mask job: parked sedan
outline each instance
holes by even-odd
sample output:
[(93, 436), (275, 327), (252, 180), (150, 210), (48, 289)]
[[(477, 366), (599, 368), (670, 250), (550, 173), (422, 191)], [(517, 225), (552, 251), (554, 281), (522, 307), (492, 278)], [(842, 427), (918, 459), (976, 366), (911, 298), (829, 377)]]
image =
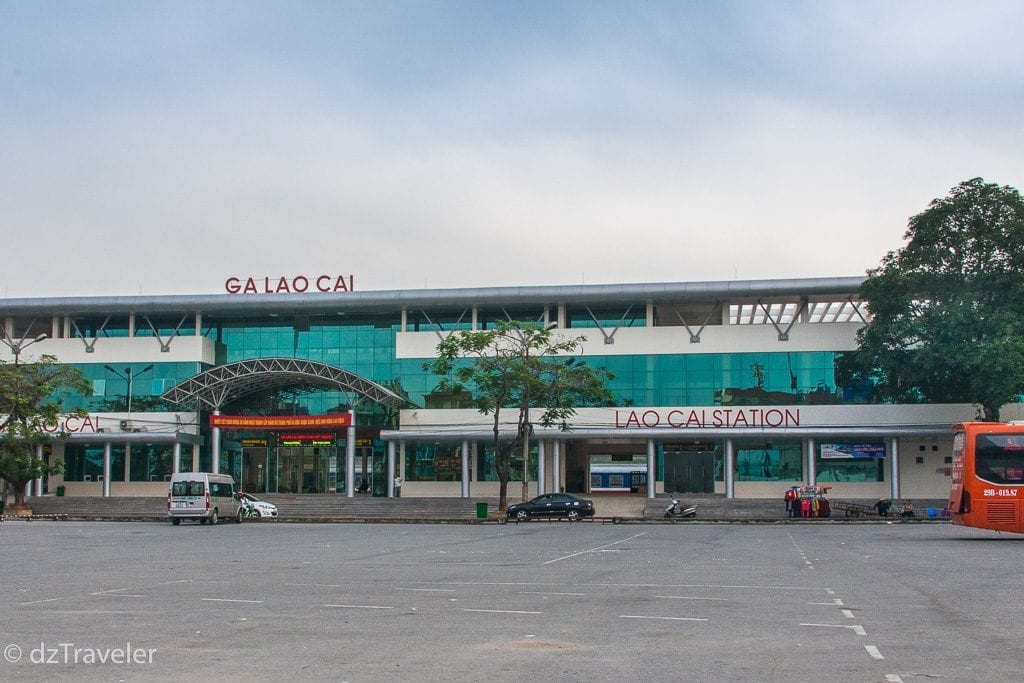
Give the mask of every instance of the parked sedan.
[(251, 509), (250, 516), (256, 518), (278, 518), (278, 509), (276, 505), (259, 499), (251, 494), (242, 492), (237, 495), (238, 500), (241, 506)]
[(522, 503), (511, 505), (507, 508), (507, 515), (508, 519), (525, 520), (533, 516), (565, 517), (571, 520), (577, 519), (583, 516), (593, 516), (595, 512), (592, 501), (579, 498), (570, 494), (558, 493), (550, 493), (541, 495)]

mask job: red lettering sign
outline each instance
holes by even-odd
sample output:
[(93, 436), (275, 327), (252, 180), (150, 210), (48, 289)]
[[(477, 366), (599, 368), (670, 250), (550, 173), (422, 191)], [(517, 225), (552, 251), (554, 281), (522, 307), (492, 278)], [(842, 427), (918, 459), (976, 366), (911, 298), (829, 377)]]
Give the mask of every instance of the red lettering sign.
[(800, 426), (800, 408), (761, 408), (751, 407), (745, 408), (696, 409), (670, 409), (663, 414), (659, 409), (649, 409), (638, 412), (630, 409), (626, 414), (615, 410), (615, 427), (621, 429), (653, 428), (666, 427), (677, 429), (696, 428), (784, 428)]
[(331, 292), (349, 292), (354, 291), (354, 275), (323, 275), (312, 277), (298, 275), (291, 278), (284, 276), (256, 278), (251, 276), (243, 278), (234, 276), (228, 278), (225, 282), (225, 291), (230, 294), (269, 294), (302, 293), (313, 290), (324, 293)]
[(248, 416), (210, 415), (210, 426), (229, 429), (280, 430), (322, 428), (334, 428), (349, 427), (352, 423), (350, 414), (342, 414), (294, 416)]

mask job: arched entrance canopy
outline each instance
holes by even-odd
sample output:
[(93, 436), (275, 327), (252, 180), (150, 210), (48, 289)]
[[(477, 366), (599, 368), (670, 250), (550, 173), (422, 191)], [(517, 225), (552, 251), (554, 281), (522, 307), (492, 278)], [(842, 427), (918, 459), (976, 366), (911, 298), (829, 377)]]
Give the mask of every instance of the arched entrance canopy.
[(241, 361), (211, 368), (176, 385), (162, 394), (161, 398), (176, 404), (193, 404), (215, 410), (246, 396), (263, 391), (286, 388), (295, 391), (311, 391), (327, 387), (353, 392), (387, 407), (398, 408), (412, 405), (407, 399), (381, 385), (338, 367), (310, 360), (291, 358), (261, 358)]

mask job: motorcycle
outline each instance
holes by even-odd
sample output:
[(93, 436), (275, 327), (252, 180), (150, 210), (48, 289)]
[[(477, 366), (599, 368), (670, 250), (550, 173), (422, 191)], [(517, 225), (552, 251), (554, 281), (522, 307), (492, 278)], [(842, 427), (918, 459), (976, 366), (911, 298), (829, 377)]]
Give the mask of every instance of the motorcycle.
[(236, 521), (240, 522), (244, 519), (257, 519), (261, 517), (260, 513), (256, 509), (251, 501), (243, 497), (238, 497), (239, 507)]
[(678, 499), (673, 499), (671, 505), (667, 507), (664, 514), (664, 518), (668, 519), (681, 518), (692, 518), (696, 517), (697, 509), (697, 505), (695, 504), (684, 507)]

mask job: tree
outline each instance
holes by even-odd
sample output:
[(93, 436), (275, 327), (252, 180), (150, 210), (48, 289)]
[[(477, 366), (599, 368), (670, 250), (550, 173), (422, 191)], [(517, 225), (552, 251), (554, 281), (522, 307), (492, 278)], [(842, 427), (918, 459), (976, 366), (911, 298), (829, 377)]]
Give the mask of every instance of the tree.
[(48, 444), (64, 435), (47, 431), (46, 426), (58, 425), (61, 414), (86, 415), (83, 409), (64, 411), (59, 403), (61, 398), (72, 393), (87, 395), (91, 388), (78, 370), (58, 363), (56, 357), (43, 355), (37, 362), (8, 364), (0, 362), (0, 477), (13, 486), (16, 507), (24, 506), (24, 490), (28, 482), (43, 475), (60, 473), (64, 464), (59, 461), (51, 465), (36, 455), (37, 446)]
[(862, 382), (873, 385), (873, 396), (883, 401), (944, 403), (973, 402), (981, 407), (985, 420), (998, 419), (998, 409), (1024, 392), (1024, 201), (1017, 189), (987, 183), (977, 177), (953, 188), (947, 197), (932, 201), (927, 210), (911, 218), (904, 237), (908, 242), (900, 251), (887, 253), (879, 267), (870, 271), (859, 292), (871, 311), (872, 321), (858, 332), (858, 351), (844, 356), (836, 367), (841, 383)]
[[(458, 393), (470, 388), (473, 394), (472, 403), (481, 413), (492, 416), (495, 470), (499, 481), (499, 511), (507, 509), (507, 490), (511, 469), (511, 455), (519, 445), (523, 448), (524, 500), (527, 496), (529, 438), (532, 431), (531, 408), (542, 407), (536, 422), (545, 428), (556, 427), (564, 431), (570, 430), (569, 421), (579, 406), (601, 404), (612, 399), (605, 383), (614, 376), (604, 368), (595, 369), (571, 357), (585, 340), (583, 336), (567, 339), (550, 328), (531, 323), (499, 321), (494, 329), (481, 331), (459, 331), (446, 336), (437, 347), (438, 359), (424, 365), (425, 369), (446, 377), (438, 386), (437, 391)], [(514, 438), (502, 440), (500, 430), (502, 409), (518, 411)]]

